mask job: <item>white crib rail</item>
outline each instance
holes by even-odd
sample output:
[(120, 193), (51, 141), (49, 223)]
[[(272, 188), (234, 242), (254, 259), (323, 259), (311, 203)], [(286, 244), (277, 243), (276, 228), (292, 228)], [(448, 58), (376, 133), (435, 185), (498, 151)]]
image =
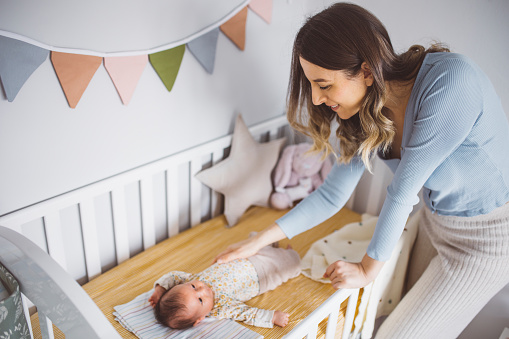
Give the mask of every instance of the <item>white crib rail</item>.
[[(217, 193), (211, 192), (212, 196), (208, 198), (207, 206), (202, 206), (202, 191), (207, 189), (193, 176), (202, 169), (204, 163), (216, 163), (222, 159), (225, 151), (231, 144), (231, 134), (206, 143), (100, 181), (0, 217), (0, 224), (31, 238), (29, 232), (23, 232), (23, 225), (38, 219), (42, 221), (45, 238), (44, 242), (47, 248), (43, 248), (65, 269), (69, 270), (68, 255), (65, 249), (61, 211), (75, 205), (79, 215), (79, 221), (81, 228), (87, 278), (91, 279), (101, 273), (102, 269), (98, 237), (105, 226), (99, 223), (96, 218), (97, 212), (94, 199), (104, 194), (109, 195), (115, 252), (117, 265), (131, 256), (129, 243), (125, 186), (138, 182), (140, 206), (142, 243), (142, 251), (156, 244), (156, 237), (154, 207), (154, 175), (163, 175), (166, 182), (165, 195), (167, 236), (171, 237), (177, 234), (182, 226), (182, 218), (189, 219), (189, 226), (195, 226), (201, 222), (204, 211), (210, 211), (209, 216), (217, 215), (219, 198)], [(250, 127), (250, 132), (258, 141), (267, 141), (288, 133), (286, 116), (280, 116)], [(188, 194), (180, 194), (179, 189), (183, 180), (187, 180)], [(179, 174), (179, 166), (188, 166), (189, 172), (182, 178)], [(188, 201), (183, 201), (182, 196), (189, 197)]]
[[(66, 225), (62, 225), (62, 210), (75, 206), (78, 211), (87, 279), (89, 280), (101, 274), (103, 268), (99, 239), (100, 233), (106, 226), (98, 222), (96, 217), (98, 213), (95, 203), (96, 198), (105, 194), (109, 196), (116, 262), (117, 265), (132, 256), (129, 241), (128, 214), (126, 191), (126, 186), (134, 183), (139, 185), (139, 198), (141, 221), (142, 251), (156, 244), (156, 225), (154, 209), (154, 176), (163, 174), (165, 182), (165, 199), (167, 238), (180, 233), (182, 208), (187, 211), (190, 227), (201, 223), (204, 209), (210, 211), (209, 216), (218, 215), (221, 201), (220, 195), (213, 191), (207, 202), (208, 206), (202, 206), (202, 191), (204, 187), (194, 176), (207, 162), (214, 164), (222, 160), (226, 150), (231, 146), (232, 134), (192, 148), (75, 190), (0, 217), (0, 224), (31, 238), (30, 231), (23, 232), (23, 225), (39, 219), (43, 226), (44, 240), (38, 244), (66, 270), (70, 273), (68, 259), (73, 255), (66, 252), (64, 229)], [(285, 116), (280, 116), (248, 128), (252, 135), (262, 143), (290, 133)], [(43, 338), (54, 339), (51, 321), (41, 314), (40, 319), (41, 330)], [(187, 180), (187, 194), (180, 194), (179, 189), (183, 180)], [(181, 178), (179, 174), (179, 166), (188, 166), (189, 172)], [(182, 196), (189, 197), (188, 201), (182, 201)]]
[(282, 338), (287, 339), (301, 339), (305, 337), (307, 339), (315, 339), (317, 336), (318, 326), (323, 319), (328, 318), (326, 330), (325, 339), (334, 339), (341, 303), (348, 298), (348, 300), (343, 329), (341, 338), (348, 339), (352, 328), (359, 294), (359, 289), (339, 289), (323, 303), (319, 306), (309, 315), (304, 319), (290, 332)]

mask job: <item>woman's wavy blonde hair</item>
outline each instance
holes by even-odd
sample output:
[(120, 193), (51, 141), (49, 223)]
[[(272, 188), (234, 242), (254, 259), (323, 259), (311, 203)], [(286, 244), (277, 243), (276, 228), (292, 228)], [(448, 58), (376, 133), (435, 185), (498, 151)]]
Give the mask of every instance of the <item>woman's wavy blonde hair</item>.
[[(324, 157), (332, 153), (341, 163), (349, 163), (355, 155), (360, 155), (367, 169), (371, 171), (370, 159), (378, 151), (387, 152), (393, 140), (395, 129), (392, 122), (387, 116), (384, 107), (387, 97), (386, 81), (410, 82), (415, 78), (426, 54), (434, 52), (449, 52), (447, 48), (439, 44), (432, 45), (428, 50), (419, 45), (414, 45), (407, 51), (399, 55), (395, 53), (388, 34), (384, 26), (373, 14), (361, 7), (350, 3), (337, 3), (308, 19), (296, 36), (293, 49), (292, 61), (288, 95), (288, 121), (293, 128), (313, 139), (313, 150), (318, 152), (323, 151)], [(300, 62), (300, 57), (316, 65), (329, 70), (341, 70), (352, 77), (360, 73), (362, 63), (366, 62), (372, 73), (374, 81), (367, 91), (358, 114), (347, 120), (341, 120), (336, 113), (324, 104), (317, 106), (313, 106), (310, 84), (303, 72)], [(339, 156), (329, 140), (331, 132), (331, 125), (334, 120), (339, 124), (336, 133), (339, 143)]]

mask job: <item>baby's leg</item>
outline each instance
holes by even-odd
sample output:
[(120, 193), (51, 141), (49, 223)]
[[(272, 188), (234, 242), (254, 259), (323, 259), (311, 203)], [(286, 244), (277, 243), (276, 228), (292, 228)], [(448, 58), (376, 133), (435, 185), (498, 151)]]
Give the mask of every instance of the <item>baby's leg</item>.
[(301, 271), (300, 266), (300, 258), (297, 252), (292, 249), (275, 248), (270, 246), (266, 246), (259, 251), (255, 256), (248, 258), (255, 268), (258, 275), (260, 287), (260, 294), (273, 289), (290, 279), (299, 275)]

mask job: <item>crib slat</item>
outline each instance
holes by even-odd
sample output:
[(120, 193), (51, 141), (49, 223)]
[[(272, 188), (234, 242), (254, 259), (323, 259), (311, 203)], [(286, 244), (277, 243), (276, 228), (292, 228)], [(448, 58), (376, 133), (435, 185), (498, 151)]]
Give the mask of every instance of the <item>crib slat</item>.
[(62, 234), (62, 230), (60, 217), (59, 212), (51, 212), (44, 216), (44, 228), (45, 228), (48, 251), (50, 255), (63, 269), (67, 271), (67, 263), (65, 254), (64, 243)]
[(144, 177), (140, 182), (141, 196), (140, 194), (141, 201), (142, 219), (142, 223), (143, 245), (145, 250), (155, 245), (155, 221), (153, 207), (154, 206), (153, 199), (153, 182), (152, 177)]
[[(356, 308), (356, 303), (358, 296), (358, 289), (355, 290), (351, 289), (338, 289), (336, 292), (320, 305), (310, 314), (292, 329), (292, 331), (286, 334), (283, 338), (288, 339), (301, 338), (307, 335), (307, 338), (316, 338), (318, 324), (326, 317), (331, 314), (332, 310), (338, 308), (341, 303), (349, 297), (351, 296), (348, 306), (347, 315), (351, 313), (350, 326), (348, 330), (347, 335), (350, 333), (351, 325)], [(310, 330), (314, 330), (314, 335)], [(348, 338), (348, 336), (344, 336), (343, 338)]]
[(339, 304), (338, 307), (334, 308), (328, 318), (328, 320), (325, 339), (334, 339), (335, 334), (336, 330), (339, 313), (339, 308), (340, 310)]
[(178, 183), (178, 167), (175, 165), (166, 170), (166, 176), (167, 208), (168, 235), (170, 237), (177, 235), (179, 232), (179, 206)]
[(316, 337), (318, 330), (318, 324), (315, 323), (315, 324), (310, 325), (309, 331), (307, 333), (306, 339), (314, 339), (318, 338)]
[(274, 128), (270, 130), (269, 133), (270, 140), (275, 140), (277, 138), (278, 134), (278, 128)]
[(342, 338), (348, 338), (351, 332), (358, 300), (359, 293), (359, 289), (354, 289), (356, 290), (352, 290), (352, 294), (350, 295), (348, 300), (347, 307), (342, 335)]
[(123, 186), (115, 189), (111, 191), (112, 212), (113, 218), (113, 223), (117, 264), (121, 263), (130, 258), (130, 254), (128, 233), (127, 222), (127, 216), (125, 196), (125, 190)]
[(41, 335), (43, 339), (54, 339), (54, 336), (53, 325), (50, 319), (45, 316), (42, 312), (38, 312), (38, 313)]
[(84, 200), (79, 204), (82, 230), (85, 255), (87, 273), (89, 281), (90, 280), (101, 274), (101, 267), (99, 247), (98, 242), (97, 227), (93, 199), (89, 198)]
[(190, 176), (190, 217), (191, 227), (198, 225), (201, 221), (201, 201), (202, 183), (194, 177), (201, 170), (202, 166), (201, 158), (196, 158), (191, 161)]
[[(221, 193), (212, 190), (211, 195), (211, 217), (215, 217), (221, 214), (220, 206), (222, 202), (222, 197)], [(214, 166), (218, 163), (223, 159), (224, 151), (223, 149), (215, 151), (212, 155), (212, 165)]]
[(22, 303), (23, 307), (23, 311), (27, 320), (28, 320), (27, 323), (30, 334), (30, 338), (33, 338), (33, 331), (31, 321), (29, 321), (30, 317), (29, 307), (29, 303), (31, 304), (26, 296), (22, 293), (21, 294)]

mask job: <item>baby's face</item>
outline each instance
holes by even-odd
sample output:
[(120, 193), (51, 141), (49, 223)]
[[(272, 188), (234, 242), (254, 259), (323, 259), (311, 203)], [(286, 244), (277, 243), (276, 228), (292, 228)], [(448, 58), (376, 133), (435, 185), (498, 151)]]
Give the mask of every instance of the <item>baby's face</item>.
[(188, 314), (190, 318), (194, 316), (201, 319), (208, 315), (213, 308), (214, 304), (214, 293), (210, 287), (204, 283), (198, 280), (194, 280), (192, 281), (178, 285), (172, 288), (170, 292), (175, 293), (179, 293), (183, 299), (188, 311)]

